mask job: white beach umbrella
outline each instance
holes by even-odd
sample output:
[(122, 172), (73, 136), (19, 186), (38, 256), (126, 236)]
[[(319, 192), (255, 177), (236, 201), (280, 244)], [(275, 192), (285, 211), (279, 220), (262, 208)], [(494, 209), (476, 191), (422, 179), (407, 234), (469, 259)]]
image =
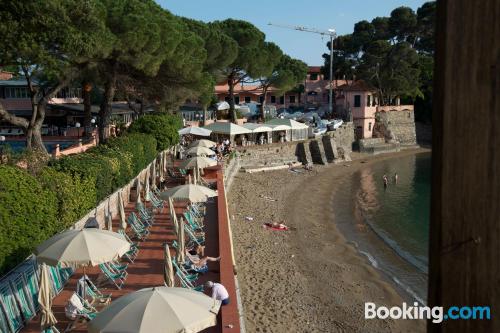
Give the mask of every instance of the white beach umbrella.
[(217, 165), (217, 161), (210, 158), (197, 156), (198, 157), (193, 157), (182, 161), (178, 168), (180, 168), (184, 169), (203, 168), (209, 167)]
[(179, 223), (178, 243), (177, 256), (177, 261), (182, 264), (185, 262), (185, 239), (184, 222), (182, 217), (181, 216)]
[(118, 195), (119, 213), (120, 221), (120, 225), (121, 229), (126, 230), (127, 228), (126, 216), (124, 208), (124, 203), (123, 199), (122, 192), (119, 192)]
[(40, 278), (39, 289), (38, 302), (40, 306), (41, 312), (41, 325), (42, 329), (55, 325), (57, 321), (51, 309), (52, 304), (52, 300), (54, 296), (51, 286), (51, 279), (49, 271), (47, 265), (43, 263), (40, 268)]
[(140, 290), (136, 292), (127, 294), (115, 300), (95, 317), (88, 325), (89, 333), (127, 332), (142, 333), (194, 333), (216, 325), (216, 316), (220, 308), (220, 301), (214, 300), (202, 293), (185, 288), (154, 287)]
[(197, 140), (192, 143), (191, 144), (189, 147), (195, 147), (199, 146), (209, 148), (211, 148), (216, 146), (216, 143), (212, 141), (204, 139), (200, 139), (202, 140)]
[(35, 251), (38, 263), (45, 263), (51, 266), (56, 266), (60, 264), (63, 267), (78, 267), (93, 266), (118, 259), (130, 250), (130, 244), (121, 234), (93, 228), (78, 230), (68, 230), (53, 236), (37, 247)]
[(177, 186), (161, 193), (160, 198), (165, 199), (171, 198), (174, 200), (188, 200), (191, 202), (205, 202), (210, 197), (218, 196), (216, 192), (204, 186), (189, 184)]
[(174, 287), (175, 285), (174, 273), (173, 268), (171, 256), (169, 247), (167, 243), (165, 243), (165, 250), (164, 248), (165, 254), (165, 260), (164, 275), (165, 285), (168, 287)]
[(216, 154), (214, 151), (208, 148), (201, 146), (196, 146), (188, 149), (185, 153), (186, 155), (197, 156), (212, 156)]
[(146, 178), (145, 189), (144, 200), (145, 202), (149, 202), (150, 200), (150, 188), (149, 175), (150, 174), (146, 173)]
[(154, 159), (152, 163), (151, 183), (151, 186), (154, 190), (156, 187), (157, 176), (156, 171), (156, 159)]
[(178, 131), (179, 135), (188, 135), (188, 134), (200, 136), (206, 136), (206, 137), (210, 136), (211, 132), (210, 130), (204, 128), (196, 127), (187, 127)]
[(171, 197), (168, 198), (169, 205), (169, 209), (170, 215), (172, 219), (174, 226), (174, 230), (177, 236), (179, 233), (179, 226), (177, 218), (173, 201)]

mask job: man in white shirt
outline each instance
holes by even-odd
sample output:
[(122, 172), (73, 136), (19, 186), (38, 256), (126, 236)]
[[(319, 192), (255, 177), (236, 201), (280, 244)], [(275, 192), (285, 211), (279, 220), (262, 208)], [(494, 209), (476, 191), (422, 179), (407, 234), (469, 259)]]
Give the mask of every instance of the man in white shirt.
[(205, 283), (205, 287), (210, 288), (212, 288), (212, 298), (218, 300), (220, 300), (222, 305), (226, 305), (229, 304), (229, 296), (228, 292), (225, 287), (221, 284), (219, 283), (215, 283), (211, 281), (209, 281)]

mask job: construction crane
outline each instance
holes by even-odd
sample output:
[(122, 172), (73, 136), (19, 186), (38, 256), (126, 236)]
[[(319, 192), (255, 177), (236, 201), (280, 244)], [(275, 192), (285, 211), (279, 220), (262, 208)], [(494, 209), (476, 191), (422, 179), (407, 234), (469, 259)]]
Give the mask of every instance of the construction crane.
[(329, 112), (331, 116), (333, 109), (333, 65), (332, 67), (333, 59), (333, 42), (337, 35), (335, 29), (329, 29), (325, 31), (313, 28), (309, 28), (301, 26), (297, 26), (287, 25), (268, 23), (268, 25), (288, 29), (317, 34), (324, 36), (330, 36), (330, 53), (329, 76)]

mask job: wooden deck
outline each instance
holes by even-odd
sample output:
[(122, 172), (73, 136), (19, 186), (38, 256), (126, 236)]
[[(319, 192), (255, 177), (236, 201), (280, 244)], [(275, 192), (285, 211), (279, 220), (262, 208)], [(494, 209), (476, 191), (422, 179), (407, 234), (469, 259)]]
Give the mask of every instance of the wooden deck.
[[(218, 317), (218, 325), (202, 332), (240, 332), (231, 251), (227, 244), (229, 235), (224, 234), (228, 231), (225, 198), (222, 177), (222, 171), (219, 166), (207, 171), (205, 178), (217, 181), (219, 196), (212, 202), (208, 203), (204, 222), (205, 226), (206, 243), (205, 254), (214, 257), (221, 256), (221, 262), (209, 262), (209, 272), (200, 276), (196, 284), (202, 284), (208, 280), (220, 282), (227, 287), (231, 300), (231, 304), (222, 307)], [(114, 299), (126, 294), (148, 287), (163, 285), (164, 281), (163, 273), (164, 265), (164, 243), (173, 241), (175, 237), (167, 205), (163, 210), (155, 215), (155, 223), (150, 229), (149, 237), (139, 245), (139, 253), (135, 261), (127, 267), (128, 276), (124, 285), (121, 290), (109, 284), (104, 284), (100, 287), (104, 293), (112, 293)], [(83, 269), (78, 269), (69, 280), (64, 289), (53, 301), (53, 310), (58, 321), (57, 327), (60, 332), (64, 331), (69, 322), (64, 313), (64, 307), (68, 299), (76, 289), (76, 283), (83, 273)], [(40, 319), (38, 315), (20, 332), (40, 332)], [(86, 268), (86, 273), (95, 283), (99, 274), (98, 267)], [(186, 208), (187, 203), (181, 203), (175, 202), (175, 211), (179, 216)], [(81, 323), (71, 332), (87, 332), (86, 323)], [(126, 206), (126, 215), (134, 211), (134, 200)], [(117, 216), (113, 221), (113, 229), (117, 230), (119, 226), (119, 221)], [(224, 239), (224, 244), (219, 244), (219, 239)], [(171, 249), (171, 254), (175, 256), (175, 250)], [(180, 286), (179, 281), (176, 281), (176, 286)], [(221, 229), (221, 219), (223, 224)]]

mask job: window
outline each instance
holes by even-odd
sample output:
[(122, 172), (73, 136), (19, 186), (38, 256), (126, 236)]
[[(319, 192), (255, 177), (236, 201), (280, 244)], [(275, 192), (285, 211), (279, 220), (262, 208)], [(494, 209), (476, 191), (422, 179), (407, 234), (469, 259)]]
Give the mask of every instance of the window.
[(239, 96), (235, 96), (234, 98), (235, 104), (239, 104), (240, 103), (240, 99)]
[(361, 105), (361, 95), (354, 95), (354, 107), (360, 107)]
[(29, 98), (29, 93), (27, 88), (25, 87), (6, 87), (5, 90), (5, 98), (17, 99), (24, 98)]
[(313, 73), (309, 74), (309, 80), (314, 81), (316, 81), (318, 78), (318, 74), (316, 73)]
[(370, 121), (368, 125), (368, 130), (371, 131), (372, 129), (372, 124)]
[(225, 101), (229, 103), (230, 99), (230, 97), (229, 96), (225, 96), (224, 99)]
[(263, 103), (264, 101), (264, 96), (262, 95), (260, 96), (259, 97), (259, 103)]
[(367, 100), (366, 104), (368, 107), (371, 106), (371, 98), (372, 96), (371, 95), (367, 95)]
[(280, 96), (280, 100), (279, 104), (284, 104), (284, 96)]
[(244, 101), (245, 99), (245, 103), (250, 103), (251, 101), (251, 97), (249, 96), (245, 96)]
[(295, 103), (296, 96), (295, 95), (291, 95), (290, 97), (289, 95), (289, 103)]
[(271, 96), (271, 103), (276, 103), (276, 96), (272, 95), (274, 96)]

